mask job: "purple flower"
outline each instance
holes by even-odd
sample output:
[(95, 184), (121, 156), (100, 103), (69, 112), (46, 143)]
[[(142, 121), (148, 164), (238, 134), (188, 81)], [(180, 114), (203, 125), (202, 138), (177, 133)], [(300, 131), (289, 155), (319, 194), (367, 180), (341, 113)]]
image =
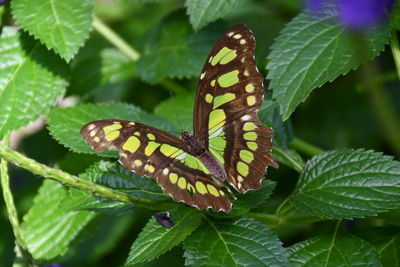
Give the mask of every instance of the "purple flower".
[(160, 213), (152, 215), (156, 220), (159, 223), (163, 226), (167, 228), (170, 228), (175, 225), (174, 224), (169, 217), (169, 213), (168, 212), (166, 213)]
[(394, 5), (395, 0), (306, 0), (306, 7), (312, 12), (318, 12), (328, 5), (331, 6), (334, 4), (337, 8), (338, 16), (340, 23), (344, 25), (345, 27), (353, 29), (360, 29), (376, 25), (377, 24), (388, 18), (390, 12)]

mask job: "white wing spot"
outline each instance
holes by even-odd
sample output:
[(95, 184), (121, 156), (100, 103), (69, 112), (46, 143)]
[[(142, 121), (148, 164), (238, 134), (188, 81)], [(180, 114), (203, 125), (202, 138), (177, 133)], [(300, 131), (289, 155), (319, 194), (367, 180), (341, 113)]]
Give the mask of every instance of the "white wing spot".
[(240, 40), (240, 44), (243, 44), (241, 45), (246, 44), (246, 40), (245, 39), (242, 39)]
[(135, 122), (130, 122), (127, 124), (134, 126), (135, 124)]
[(167, 169), (166, 167), (163, 171), (164, 176), (165, 175), (168, 175), (169, 171), (168, 167)]
[(246, 121), (251, 119), (251, 116), (249, 115), (245, 115), (241, 117), (241, 120)]
[(100, 142), (100, 138), (98, 137), (96, 137), (92, 140), (96, 143), (99, 143)]
[(95, 127), (95, 125), (94, 124), (90, 124), (88, 127), (89, 132), (90, 131), (94, 129)]
[(90, 132), (90, 136), (93, 137), (96, 135), (97, 131), (93, 130), (91, 131)]
[(230, 37), (234, 35), (234, 32), (229, 32), (227, 35)]
[(206, 72), (203, 72), (200, 77), (201, 81), (205, 76)]
[(238, 39), (239, 39), (243, 36), (241, 34), (237, 34), (233, 36), (233, 38)]

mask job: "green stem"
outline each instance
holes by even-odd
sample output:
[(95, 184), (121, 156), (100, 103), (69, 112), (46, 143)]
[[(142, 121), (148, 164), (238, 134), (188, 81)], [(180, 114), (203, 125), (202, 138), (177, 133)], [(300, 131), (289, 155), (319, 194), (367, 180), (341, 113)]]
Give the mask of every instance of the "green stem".
[(289, 162), (290, 162), (292, 166), (297, 172), (301, 173), (303, 169), (304, 166), (303, 165), (301, 162), (299, 162), (289, 154), (284, 151), (286, 150), (279, 149), (281, 148), (275, 146), (273, 149), (273, 154), (279, 155), (281, 157), (285, 159)]
[(286, 198), (280, 205), (277, 209), (276, 211), (276, 215), (279, 216), (285, 215), (286, 214), (294, 208), (294, 207), (290, 201), (289, 202), (289, 198)]
[(399, 43), (396, 30), (391, 33), (390, 44), (390, 45), (393, 56), (395, 63), (398, 76), (399, 80), (400, 78), (400, 50)]
[(25, 169), (37, 175), (47, 178), (55, 180), (67, 186), (92, 193), (92, 194), (112, 200), (122, 202), (126, 204), (133, 204), (139, 207), (142, 207), (154, 210), (161, 210), (171, 208), (172, 203), (164, 203), (156, 202), (146, 199), (142, 199), (128, 195), (110, 188), (95, 184), (57, 169), (51, 168), (43, 164), (37, 162), (25, 156), (2, 145), (0, 145), (0, 157), (9, 162), (17, 166)]
[(140, 55), (137, 51), (128, 44), (118, 35), (111, 29), (98, 18), (95, 15), (92, 25), (94, 29), (98, 32), (106, 39), (116, 47), (123, 53), (129, 57), (132, 61), (136, 61), (139, 59)]
[(269, 214), (255, 213), (248, 213), (245, 215), (256, 219), (262, 222), (270, 227), (274, 227), (282, 225), (295, 224), (307, 224), (324, 221), (327, 219), (311, 215), (299, 215), (281, 216)]
[(325, 151), (305, 141), (298, 138), (294, 138), (293, 141), (293, 147), (297, 150), (302, 152), (310, 156), (314, 156), (320, 154), (321, 154)]
[(180, 85), (176, 83), (171, 80), (167, 79), (165, 79), (158, 83), (162, 86), (170, 91), (174, 92), (176, 94), (181, 94), (186, 92), (186, 89)]
[[(7, 161), (1, 158), (0, 166), (0, 170), (1, 182), (4, 200), (9, 220), (12, 227), (15, 238), (15, 241), (20, 253), (23, 258), (24, 262), (31, 266), (38, 266), (34, 262), (32, 256), (29, 251), (27, 246), (22, 236), (18, 219), (17, 209), (16, 209), (12, 193), (10, 187), (10, 183), (9, 179)], [(4, 141), (6, 146), (10, 145), (9, 144), (9, 134), (6, 134)]]
[(370, 62), (372, 63), (362, 65), (362, 70), (363, 78), (369, 86), (368, 90), (366, 90), (368, 94), (370, 102), (373, 107), (373, 111), (377, 117), (377, 121), (380, 125), (383, 135), (389, 144), (395, 154), (400, 158), (400, 144), (398, 136), (400, 132), (400, 121), (395, 108), (388, 95), (384, 89), (382, 83), (378, 80), (374, 78), (380, 75), (375, 62)]

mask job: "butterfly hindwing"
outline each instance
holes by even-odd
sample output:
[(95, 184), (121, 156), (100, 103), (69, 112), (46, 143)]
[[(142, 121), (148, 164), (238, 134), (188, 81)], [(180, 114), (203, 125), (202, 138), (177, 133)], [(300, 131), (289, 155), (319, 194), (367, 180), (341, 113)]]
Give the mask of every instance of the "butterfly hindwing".
[(195, 136), (208, 146), (210, 151), (224, 166), (228, 176), (228, 181), (237, 191), (242, 192), (259, 188), (261, 181), (265, 175), (265, 170), (268, 165), (277, 166), (277, 164), (270, 154), (273, 131), (260, 122), (257, 115), (258, 110), (263, 100), (264, 89), (262, 75), (258, 72), (254, 58), (255, 41), (252, 32), (244, 25), (236, 25), (226, 32), (216, 44), (207, 59), (201, 74), (197, 91), (194, 110), (194, 128)]
[(143, 124), (121, 120), (100, 120), (89, 123), (82, 128), (81, 134), (86, 142), (96, 151), (101, 152), (107, 149), (116, 150), (120, 152), (119, 162), (127, 169), (133, 171), (139, 175), (156, 178), (158, 183), (166, 193), (170, 194), (175, 200), (204, 209), (211, 208), (215, 210), (229, 211), (231, 207), (231, 203), (219, 186), (213, 180), (210, 174), (201, 163), (198, 159), (187, 153), (185, 145), (182, 140), (163, 131)]

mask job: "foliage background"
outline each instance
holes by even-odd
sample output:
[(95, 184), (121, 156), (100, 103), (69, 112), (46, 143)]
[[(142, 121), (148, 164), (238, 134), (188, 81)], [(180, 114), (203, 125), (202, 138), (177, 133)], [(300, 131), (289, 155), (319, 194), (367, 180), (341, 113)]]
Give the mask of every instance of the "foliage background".
[[(269, 169), (268, 178), (277, 183), (265, 182), (260, 200), (251, 195), (240, 204), (236, 213), (254, 217), (243, 222), (243, 217), (235, 218), (229, 231), (223, 226), (224, 220), (215, 220), (215, 226), (225, 235), (239, 233), (248, 228), (267, 235), (260, 244), (277, 250), (281, 258), (262, 260), (282, 265), (287, 259), (275, 234), (287, 249), (291, 265), (301, 265), (308, 260), (316, 265), (323, 263), (338, 264), (336, 254), (344, 253), (347, 262), (386, 266), (399, 261), (399, 200), (400, 170), (398, 162), (371, 150), (400, 158), (400, 146), (398, 141), (399, 79), (389, 42), (389, 32), (393, 30), (390, 45), (395, 50), (398, 9), (394, 10), (392, 26), (384, 25), (365, 34), (356, 34), (349, 39), (333, 23), (317, 23), (314, 29), (302, 26), (333, 16), (329, 10), (315, 18), (305, 16), (300, 2), (294, 1), (225, 1), (129, 0), (107, 1), (43, 1), (43, 7), (29, 0), (13, 0), (0, 5), (1, 22), (0, 63), (0, 137), (10, 130), (17, 130), (46, 113), (47, 128), (43, 125), (33, 132), (19, 131), (20, 139), (16, 149), (35, 161), (57, 168), (86, 180), (110, 187), (141, 198), (164, 201), (157, 188), (145, 182), (138, 186), (121, 167), (109, 162), (93, 165), (104, 157), (99, 155), (76, 153), (91, 151), (69, 131), (91, 120), (114, 117), (142, 121), (173, 132), (191, 127), (191, 107), (199, 73), (204, 60), (212, 45), (227, 28), (238, 23), (246, 23), (253, 31), (257, 40), (256, 57), (259, 69), (267, 79), (265, 86), (271, 88), (278, 103), (268, 93), (259, 117), (265, 122), (273, 125), (276, 132), (274, 153), (281, 163), (279, 170)], [(192, 240), (202, 240), (202, 233), (214, 234), (207, 224), (200, 225), (202, 220), (214, 220), (181, 207), (171, 213), (173, 220), (180, 223), (180, 232), (163, 237), (164, 229), (149, 218), (156, 211), (95, 198), (88, 194), (41, 178), (23, 169), (9, 165), (11, 186), (25, 241), (34, 257), (44, 264), (59, 263), (65, 266), (117, 266), (126, 262), (142, 266), (156, 266), (160, 264), (196, 265), (210, 255)], [(335, 183), (350, 172), (360, 181), (352, 180), (358, 191), (342, 191), (330, 199), (327, 191), (322, 192), (327, 206), (318, 206), (301, 194), (313, 178), (335, 177), (330, 182)], [(324, 29), (330, 34), (316, 41), (315, 46), (303, 46), (303, 58), (312, 60), (307, 67), (309, 77), (301, 80), (303, 86), (285, 83), (301, 69), (291, 65), (282, 71), (280, 63), (291, 60), (285, 53), (306, 40), (309, 34)], [(15, 259), (14, 237), (4, 202), (0, 199), (0, 262), (9, 267)], [(145, 244), (148, 240), (140, 234), (143, 228), (152, 235), (153, 250), (139, 251), (131, 244)], [(348, 168), (324, 177), (326, 169), (320, 166), (331, 159), (337, 167), (348, 163)], [(330, 40), (338, 44), (335, 55), (316, 54), (318, 47), (326, 47)], [(9, 69), (19, 65), (20, 73), (7, 88), (1, 81), (10, 80)], [(58, 106), (72, 103), (80, 105), (70, 109), (49, 108), (64, 94), (65, 98)], [(316, 250), (333, 244), (335, 239), (337, 249), (322, 250), (320, 263)], [(241, 242), (245, 247), (254, 233), (245, 234)], [(233, 260), (252, 262), (242, 255), (232, 255)], [(118, 37), (105, 33), (104, 25), (108, 25)], [(304, 162), (323, 151), (331, 151), (310, 160), (304, 170)], [(359, 48), (355, 54), (348, 50), (349, 42)], [(376, 173), (376, 179), (365, 180), (366, 173)], [(181, 241), (200, 226), (198, 230), (182, 245)], [(290, 89), (299, 95), (289, 102)], [(24, 29), (18, 33), (9, 25), (18, 25)], [(27, 98), (32, 103), (27, 110), (23, 108)], [(118, 43), (120, 36), (131, 48)], [(57, 16), (51, 16), (53, 9), (61, 11)], [(372, 187), (371, 191), (362, 192), (362, 187)], [(82, 104), (87, 102), (104, 103), (100, 105)], [(147, 188), (147, 195), (136, 188)], [(11, 98), (17, 105), (8, 107)], [(283, 202), (290, 194), (292, 200)], [(175, 239), (178, 246), (168, 242)], [(367, 255), (363, 262), (360, 255)], [(24, 51), (32, 51), (27, 57)]]

